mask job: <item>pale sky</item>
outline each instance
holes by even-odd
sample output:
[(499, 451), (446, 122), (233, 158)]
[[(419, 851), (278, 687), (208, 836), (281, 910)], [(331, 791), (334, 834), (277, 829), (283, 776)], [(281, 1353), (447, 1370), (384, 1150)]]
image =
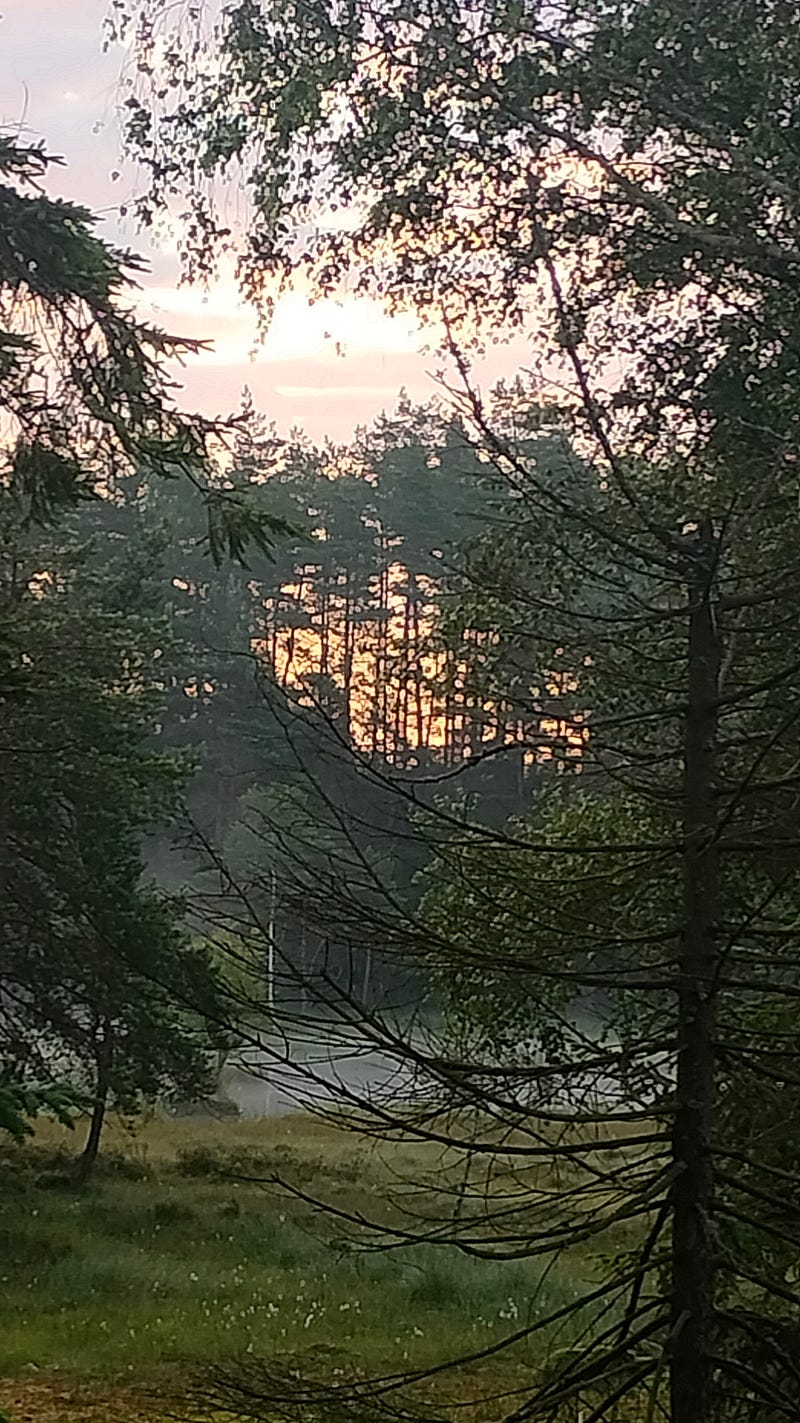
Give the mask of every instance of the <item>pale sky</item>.
[[(424, 339), (413, 317), (388, 317), (376, 304), (347, 297), (311, 307), (299, 290), (283, 298), (264, 346), (251, 358), (256, 338), (256, 316), (240, 302), (232, 279), (222, 280), (208, 293), (177, 285), (178, 265), (173, 252), (153, 246), (147, 235), (122, 225), (116, 211), (132, 188), (133, 176), (123, 168), (115, 182), (110, 175), (121, 167), (115, 109), (124, 54), (120, 49), (102, 53), (102, 26), (108, 0), (0, 0), (0, 126), (21, 127), (26, 136), (44, 139), (50, 151), (63, 156), (68, 166), (54, 170), (49, 185), (52, 193), (76, 200), (104, 215), (104, 235), (145, 254), (151, 266), (140, 300), (141, 315), (175, 334), (212, 340), (214, 351), (192, 360), (180, 373), (182, 405), (213, 416), (237, 409), (243, 385), (250, 385), (257, 407), (285, 431), (297, 424), (315, 438), (346, 439), (356, 426), (393, 407), (401, 386), (416, 400), (428, 399), (437, 390), (430, 374), (437, 361), (420, 353)], [(525, 363), (526, 343), (520, 337), (475, 370), (485, 384)]]

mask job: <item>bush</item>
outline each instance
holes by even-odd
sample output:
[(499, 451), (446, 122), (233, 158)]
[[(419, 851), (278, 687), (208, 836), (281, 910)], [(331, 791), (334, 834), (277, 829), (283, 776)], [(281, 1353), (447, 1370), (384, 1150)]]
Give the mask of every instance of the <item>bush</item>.
[(221, 1174), (227, 1174), (222, 1171), (222, 1160), (227, 1154), (220, 1148), (213, 1146), (196, 1145), (191, 1147), (179, 1148), (177, 1155), (177, 1168), (182, 1175), (190, 1177), (208, 1177), (212, 1179), (218, 1179)]
[(172, 1228), (187, 1223), (196, 1219), (197, 1213), (192, 1207), (183, 1202), (172, 1199), (164, 1199), (154, 1203), (150, 1210), (149, 1217), (153, 1224), (163, 1228)]
[(178, 1169), (182, 1175), (220, 1180), (232, 1177), (240, 1178), (269, 1179), (276, 1176), (290, 1178), (297, 1183), (317, 1178), (324, 1168), (321, 1160), (302, 1158), (288, 1146), (279, 1145), (265, 1151), (252, 1147), (236, 1148), (196, 1145), (179, 1150), (177, 1155)]
[(26, 1270), (44, 1268), (56, 1262), (69, 1252), (69, 1247), (55, 1241), (48, 1235), (38, 1233), (34, 1228), (26, 1229), (24, 1225), (17, 1224), (12, 1227), (0, 1225), (0, 1258), (7, 1267)]
[(117, 1150), (103, 1152), (99, 1155), (94, 1169), (98, 1174), (117, 1177), (133, 1181), (140, 1181), (150, 1179), (153, 1174), (152, 1166), (140, 1157), (133, 1156)]
[(352, 1185), (365, 1179), (367, 1172), (367, 1161), (364, 1153), (355, 1153), (354, 1157), (332, 1162), (320, 1156), (311, 1157), (284, 1143), (264, 1149), (253, 1147), (226, 1147), (214, 1145), (194, 1145), (179, 1149), (177, 1156), (177, 1166), (181, 1175), (219, 1180), (232, 1178), (268, 1181), (277, 1177), (302, 1188), (324, 1179), (327, 1188)]

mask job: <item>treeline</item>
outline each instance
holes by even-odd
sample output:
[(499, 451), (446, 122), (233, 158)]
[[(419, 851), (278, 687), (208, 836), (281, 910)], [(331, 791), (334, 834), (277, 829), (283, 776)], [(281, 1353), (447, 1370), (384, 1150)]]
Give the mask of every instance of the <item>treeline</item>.
[[(426, 974), (398, 972), (368, 925), (375, 884), (391, 883), (404, 905), (418, 902), (428, 850), (418, 832), (417, 813), (432, 797), (450, 796), (495, 825), (525, 809), (535, 775), (559, 749), (559, 726), (524, 662), (508, 669), (499, 699), (496, 662), (514, 648), (494, 624), (495, 609), (474, 605), (461, 553), (492, 527), (515, 528), (517, 493), (497, 473), (465, 424), (434, 403), (415, 409), (406, 399), (346, 448), (316, 448), (300, 436), (281, 441), (246, 394), (220, 484), (246, 492), (252, 508), (286, 527), (274, 547), (217, 565), (203, 518), (204, 493), (191, 481), (134, 470), (113, 477), (47, 525), (30, 520), (12, 486), (3, 505), (1, 594), (14, 684), (4, 715), (2, 1051), (19, 1084), (60, 1084), (65, 1108), (81, 1091), (96, 1113), (86, 1152), (93, 1158), (107, 1103), (132, 1110), (142, 1098), (213, 1091), (213, 1049), (231, 1040), (230, 950), (246, 956), (247, 931), (220, 930), (220, 876), (253, 896), (269, 921), (272, 945), (248, 960), (249, 999), (287, 999), (314, 974), (357, 985), (367, 1001), (426, 996)], [(540, 430), (521, 385), (497, 394), (558, 480), (579, 480), (581, 468), (562, 439)], [(356, 949), (349, 934), (338, 937), (334, 891), (344, 883), (366, 926)], [(393, 778), (400, 773), (414, 790), (398, 798)], [(327, 910), (318, 891), (327, 878), (332, 886)]]
[[(184, 741), (205, 746), (204, 777), (213, 779), (214, 815), (205, 821), (219, 839), (229, 827), (248, 775), (247, 704), (259, 712), (249, 688), (255, 663), (279, 694), (333, 722), (345, 743), (394, 767), (414, 769), (429, 760), (448, 767), (493, 748), (531, 739), (530, 670), (508, 667), (504, 697), (497, 699), (497, 678), (484, 675), (496, 662), (499, 637), (483, 607), (471, 618), (458, 549), (471, 544), (489, 521), (513, 529), (516, 490), (498, 475), (462, 422), (434, 403), (414, 409), (404, 398), (393, 415), (360, 432), (351, 447), (316, 449), (300, 440), (281, 442), (246, 398), (243, 431), (234, 448), (232, 472), (292, 531), (278, 543), (270, 559), (213, 572), (198, 529), (198, 508), (190, 486), (158, 484), (137, 494), (138, 516), (155, 528), (161, 519), (170, 530), (168, 595), (171, 623), (194, 657), (182, 667), (178, 703), (172, 703), (167, 723), (184, 724)], [(578, 481), (581, 466), (563, 438), (531, 428), (526, 441), (556, 478)], [(500, 396), (520, 421), (536, 422), (521, 384)], [(199, 808), (204, 797), (200, 780), (192, 797)]]
[[(114, 514), (129, 523), (130, 537), (160, 549), (161, 591), (174, 652), (160, 661), (164, 706), (156, 740), (188, 757), (184, 822), (151, 836), (146, 850), (153, 873), (170, 890), (190, 890), (200, 933), (218, 921), (218, 898), (203, 899), (210, 864), (263, 901), (278, 951), (269, 992), (292, 996), (292, 967), (304, 978), (315, 968), (358, 983), (372, 1002), (399, 990), (396, 973), (368, 928), (369, 871), (355, 862), (362, 857), (392, 883), (405, 904), (417, 902), (428, 853), (414, 819), (420, 806), (444, 794), (495, 825), (527, 807), (536, 776), (578, 750), (573, 730), (557, 722), (561, 687), (535, 685), (520, 633), (497, 625), (498, 609), (467, 569), (489, 526), (521, 540), (519, 491), (492, 468), (474, 431), (435, 403), (415, 408), (402, 396), (395, 411), (359, 433), (350, 446), (316, 448), (300, 437), (281, 442), (246, 394), (228, 473), (288, 527), (272, 555), (214, 569), (199, 530), (197, 496), (185, 481), (132, 486)], [(556, 481), (578, 486), (585, 472), (564, 438), (539, 427), (541, 417), (521, 384), (497, 393), (498, 409), (513, 412), (518, 434)], [(336, 940), (335, 890), (345, 881), (366, 921), (358, 946)], [(309, 895), (308, 877), (332, 881), (327, 904)], [(413, 992), (424, 997), (428, 988), (415, 971)], [(413, 789), (398, 797), (397, 777)]]

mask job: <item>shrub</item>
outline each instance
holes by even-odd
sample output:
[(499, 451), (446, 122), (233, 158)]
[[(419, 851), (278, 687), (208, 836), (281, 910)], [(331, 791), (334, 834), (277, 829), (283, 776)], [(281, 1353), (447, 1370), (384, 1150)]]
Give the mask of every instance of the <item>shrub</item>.
[(177, 1168), (182, 1175), (190, 1177), (209, 1177), (216, 1180), (222, 1173), (222, 1158), (227, 1154), (220, 1148), (209, 1145), (195, 1145), (189, 1147), (179, 1148), (177, 1155)]
[(138, 1181), (150, 1179), (154, 1173), (150, 1164), (139, 1156), (134, 1156), (118, 1150), (105, 1151), (98, 1157), (95, 1169), (100, 1175), (114, 1176), (133, 1181)]
[(148, 1213), (153, 1225), (170, 1228), (185, 1224), (196, 1219), (196, 1211), (186, 1203), (169, 1198), (155, 1202)]
[(177, 1155), (178, 1169), (184, 1175), (198, 1177), (206, 1176), (212, 1179), (239, 1178), (267, 1179), (275, 1176), (291, 1178), (295, 1182), (308, 1181), (320, 1175), (324, 1168), (322, 1160), (302, 1157), (291, 1148), (281, 1144), (267, 1150), (254, 1147), (227, 1148), (213, 1145), (195, 1145), (179, 1150)]

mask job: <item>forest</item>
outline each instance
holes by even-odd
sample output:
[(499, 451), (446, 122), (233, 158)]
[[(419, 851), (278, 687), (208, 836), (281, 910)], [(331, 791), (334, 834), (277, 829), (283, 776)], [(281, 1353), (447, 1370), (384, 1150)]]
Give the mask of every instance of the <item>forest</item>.
[[(168, 334), (142, 315), (143, 245), (117, 246), (100, 214), (59, 195), (64, 172), (49, 140), (0, 125), (0, 1423), (179, 1418), (233, 1423), (771, 1423), (800, 1418), (800, 898), (800, 398), (800, 11), (785, 0), (423, 0), (113, 1), (97, 41), (126, 55), (116, 96), (129, 231), (175, 245), (185, 289), (202, 293), (231, 273), (265, 334), (283, 295), (376, 301), (387, 318), (413, 312), (431, 368), (428, 399), (405, 392), (342, 441), (280, 426), (247, 385), (235, 411), (214, 417), (186, 409), (177, 373), (206, 343)], [(524, 335), (525, 366), (484, 380), (487, 358)]]

